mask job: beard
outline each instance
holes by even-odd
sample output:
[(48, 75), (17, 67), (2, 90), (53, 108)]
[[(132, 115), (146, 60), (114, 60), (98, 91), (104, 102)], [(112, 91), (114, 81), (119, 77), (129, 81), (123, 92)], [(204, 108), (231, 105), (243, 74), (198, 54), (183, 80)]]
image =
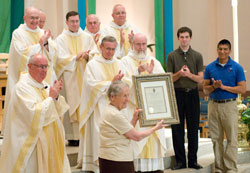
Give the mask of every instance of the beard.
[(147, 55), (147, 50), (143, 51), (138, 51), (134, 50), (132, 51), (134, 56), (138, 59), (145, 59), (145, 58)]

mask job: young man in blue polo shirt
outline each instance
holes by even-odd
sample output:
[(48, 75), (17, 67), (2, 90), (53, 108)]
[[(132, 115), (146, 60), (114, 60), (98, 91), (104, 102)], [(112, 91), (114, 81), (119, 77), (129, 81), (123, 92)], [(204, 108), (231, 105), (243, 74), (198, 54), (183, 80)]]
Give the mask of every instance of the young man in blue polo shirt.
[[(218, 58), (207, 66), (204, 74), (203, 89), (206, 94), (209, 94), (210, 100), (208, 106), (209, 125), (210, 133), (213, 144), (214, 153), (215, 157), (215, 172), (237, 172), (237, 148), (238, 116), (238, 112), (236, 100), (238, 94), (244, 94), (246, 91), (246, 81), (243, 69), (241, 65), (234, 61), (230, 58), (231, 48), (231, 43), (227, 40), (224, 39), (219, 42), (217, 46), (217, 50)], [(227, 145), (225, 151), (224, 149), (223, 140), (224, 142), (224, 131), (227, 139)]]

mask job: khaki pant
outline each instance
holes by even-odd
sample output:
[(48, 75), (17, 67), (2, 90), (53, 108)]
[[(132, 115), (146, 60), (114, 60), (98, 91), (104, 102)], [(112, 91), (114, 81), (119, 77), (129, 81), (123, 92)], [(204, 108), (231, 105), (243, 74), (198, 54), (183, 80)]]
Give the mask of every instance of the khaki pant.
[[(208, 106), (209, 126), (210, 133), (213, 144), (213, 148), (215, 157), (215, 172), (225, 172), (229, 173), (233, 172), (237, 172), (237, 160), (238, 154), (237, 155), (238, 146), (237, 148), (238, 142), (237, 136), (238, 130), (238, 112), (237, 105), (236, 101), (233, 101), (225, 103), (217, 103), (213, 101), (210, 101)], [(226, 136), (227, 142), (226, 147), (224, 150), (223, 140), (224, 142), (224, 131)]]

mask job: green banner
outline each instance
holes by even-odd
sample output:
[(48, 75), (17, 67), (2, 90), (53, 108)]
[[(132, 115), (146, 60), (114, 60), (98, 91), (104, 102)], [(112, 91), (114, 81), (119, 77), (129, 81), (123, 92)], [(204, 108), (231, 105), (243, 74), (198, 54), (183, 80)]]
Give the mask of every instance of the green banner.
[(155, 41), (156, 57), (162, 64), (166, 63), (164, 61), (164, 43), (163, 22), (163, 1), (161, 0), (156, 0), (154, 1), (155, 9)]
[(96, 0), (88, 0), (88, 14), (96, 14)]
[(22, 22), (23, 24), (24, 6), (24, 1), (20, 0), (1, 0), (0, 3), (0, 22), (1, 20), (0, 27), (0, 53), (8, 53), (9, 51), (10, 44), (12, 35), (12, 33)]
[(11, 31), (11, 35), (12, 33), (20, 24), (24, 23), (23, 17), (24, 15), (24, 1), (22, 0), (11, 0), (11, 29), (10, 27)]
[(11, 22), (10, 16), (11, 10), (11, 1), (7, 0), (1, 0), (0, 3), (0, 53), (8, 53), (9, 51), (10, 40), (11, 36), (10, 32)]

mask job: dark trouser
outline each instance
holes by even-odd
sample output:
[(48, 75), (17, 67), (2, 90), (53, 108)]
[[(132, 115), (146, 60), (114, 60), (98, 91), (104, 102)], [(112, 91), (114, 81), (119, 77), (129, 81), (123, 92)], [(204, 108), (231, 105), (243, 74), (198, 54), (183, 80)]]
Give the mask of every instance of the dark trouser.
[(184, 134), (185, 136), (184, 127), (185, 117), (186, 119), (187, 127), (188, 149), (188, 164), (190, 165), (197, 162), (198, 140), (198, 131), (200, 115), (200, 105), (199, 98), (198, 89), (196, 89), (188, 92), (180, 91), (175, 90), (176, 97), (177, 101), (178, 111), (180, 120), (180, 124), (174, 125), (171, 126), (172, 130), (172, 133), (173, 145), (175, 153), (175, 158), (177, 163), (181, 163), (186, 166), (186, 160), (185, 149), (184, 142), (185, 144)]
[(134, 170), (134, 165), (133, 161), (115, 161), (103, 159), (99, 157), (99, 161), (100, 173), (132, 173), (136, 172)]

